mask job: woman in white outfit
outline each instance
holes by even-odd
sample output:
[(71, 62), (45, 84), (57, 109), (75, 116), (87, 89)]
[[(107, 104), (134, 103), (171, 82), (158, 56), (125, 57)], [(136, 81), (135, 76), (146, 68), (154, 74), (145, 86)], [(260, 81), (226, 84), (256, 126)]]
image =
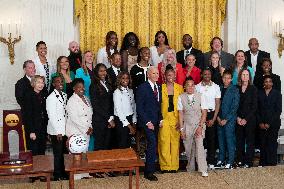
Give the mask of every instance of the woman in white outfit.
[[(92, 113), (93, 115), (92, 107), (88, 99), (84, 94), (85, 91), (84, 86), (84, 80), (80, 78), (77, 78), (73, 80), (73, 88), (74, 92), (73, 94), (69, 99), (66, 107), (67, 115), (68, 115), (66, 125), (66, 136), (69, 137), (73, 135), (74, 134), (80, 134), (85, 136), (88, 141), (93, 131), (92, 126)], [(82, 174), (75, 174), (75, 179), (80, 179), (84, 177), (90, 177), (88, 173), (84, 173)]]

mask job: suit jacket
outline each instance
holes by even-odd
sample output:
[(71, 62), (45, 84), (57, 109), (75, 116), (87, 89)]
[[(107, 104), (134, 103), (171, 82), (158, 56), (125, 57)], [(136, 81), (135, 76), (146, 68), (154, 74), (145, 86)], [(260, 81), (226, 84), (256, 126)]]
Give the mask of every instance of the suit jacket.
[[(229, 69), (233, 63), (234, 61), (234, 55), (231, 54), (224, 51), (221, 51), (221, 66), (227, 69)], [(211, 53), (211, 51), (204, 53), (204, 64), (205, 68), (208, 67), (209, 67), (209, 61)]]
[(107, 91), (102, 85), (100, 89), (99, 86), (93, 82), (92, 81), (90, 88), (90, 98), (93, 109), (93, 125), (95, 122), (99, 122), (102, 123), (107, 122), (110, 118), (110, 117), (114, 115), (113, 104), (113, 94), (111, 90), (110, 91), (111, 88), (109, 83), (106, 83), (106, 87), (107, 86), (109, 90)]
[[(192, 48), (190, 52), (190, 54), (191, 54), (195, 55), (196, 59), (196, 61), (195, 66), (196, 66), (202, 70), (205, 68), (204, 65), (204, 59), (202, 51), (198, 49)], [(178, 51), (176, 55), (177, 61), (178, 63), (182, 64), (183, 69), (184, 68), (186, 67), (186, 63), (184, 57), (184, 51), (187, 51), (185, 50), (180, 50), (182, 51)]]
[(161, 110), (161, 103), (162, 97), (161, 88), (158, 84), (159, 102), (154, 95), (153, 89), (152, 88), (149, 82), (147, 81), (142, 84), (137, 88), (136, 95), (136, 107), (138, 118), (139, 125), (147, 127), (146, 126), (147, 122), (152, 122), (157, 127), (159, 123), (162, 119)]
[[(167, 116), (169, 105), (169, 100), (167, 88), (166, 84), (162, 84), (162, 96), (161, 109), (162, 115), (163, 117)], [(176, 83), (174, 83), (174, 94), (173, 98), (174, 110), (174, 114), (176, 118), (176, 121), (178, 121), (178, 116), (179, 114), (177, 109), (178, 99), (179, 95), (183, 93), (184, 91), (182, 86)]]
[(264, 89), (263, 89), (258, 92), (258, 109), (257, 118), (258, 124), (262, 123), (266, 123), (269, 124), (271, 128), (279, 128), (281, 124), (281, 120), (280, 117), (282, 110), (282, 96), (280, 92), (274, 89), (273, 88), (267, 96)]
[(33, 89), (27, 92), (27, 93), (24, 97), (23, 116), (24, 121), (25, 125), (25, 132), (28, 134), (32, 133), (39, 134), (45, 134), (46, 132), (47, 121), (46, 102), (46, 97), (42, 90), (40, 93), (36, 93)]
[[(264, 58), (270, 58), (270, 53), (268, 53), (264, 51), (259, 50), (257, 58), (257, 63), (255, 73), (256, 71), (256, 76), (257, 74), (261, 74), (263, 73), (261, 64), (262, 64), (263, 57)], [(251, 58), (250, 50), (249, 50), (245, 52), (245, 56), (246, 54), (248, 66), (252, 67)]]
[(30, 80), (26, 77), (28, 76), (24, 76), (24, 77), (17, 81), (17, 83), (15, 85), (15, 96), (18, 104), (20, 105), (21, 109), (23, 109), (25, 96), (28, 92), (29, 91), (33, 90), (32, 86), (31, 85)]
[[(237, 112), (239, 105), (239, 101), (240, 97), (239, 92), (237, 87), (231, 84), (226, 90), (226, 91), (222, 99), (219, 114), (220, 119), (224, 119), (228, 121), (235, 121), (237, 117)], [(224, 87), (222, 85), (221, 88), (220, 86), (221, 90), (222, 91)]]
[(256, 116), (257, 106), (257, 89), (256, 87), (252, 85), (248, 85), (246, 90), (243, 94), (240, 86), (239, 88), (240, 96), (240, 100), (239, 107), (237, 112), (237, 116), (241, 118), (246, 120), (249, 123), (251, 123), (255, 125)]
[(56, 135), (60, 134), (65, 135), (66, 116), (66, 112), (67, 94), (63, 92), (62, 93), (62, 97), (60, 94), (55, 88), (54, 91), (47, 97), (46, 104), (46, 108), (48, 116), (48, 122), (47, 129), (47, 133), (51, 135)]
[(74, 93), (69, 99), (67, 103), (66, 110), (67, 114), (66, 131), (66, 136), (70, 137), (71, 135), (76, 134), (81, 134), (85, 135), (88, 130), (91, 126), (92, 129), (92, 116), (93, 112), (92, 109), (91, 104), (85, 96), (88, 105), (86, 105), (83, 101), (78, 95)]
[(107, 69), (107, 72), (109, 80), (111, 84), (112, 90), (113, 92), (116, 88), (116, 83), (117, 77), (112, 67), (111, 65), (111, 67)]

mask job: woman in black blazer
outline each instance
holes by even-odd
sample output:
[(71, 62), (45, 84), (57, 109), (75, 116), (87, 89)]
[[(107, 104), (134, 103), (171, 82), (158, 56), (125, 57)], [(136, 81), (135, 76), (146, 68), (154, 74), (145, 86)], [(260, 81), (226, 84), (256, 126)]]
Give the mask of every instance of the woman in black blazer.
[(273, 166), (277, 164), (277, 149), (278, 145), (277, 140), (278, 136), (278, 132), (280, 128), (281, 122), (280, 116), (282, 111), (282, 97), (281, 93), (277, 90), (273, 88), (274, 82), (273, 84), (273, 79), (271, 75), (265, 75), (264, 78), (264, 88), (258, 92), (258, 108), (257, 119), (258, 125), (260, 129), (260, 166)]
[(95, 141), (94, 150), (103, 150), (110, 149), (111, 139), (111, 133), (115, 125), (114, 123), (113, 110), (113, 98), (112, 91), (110, 83), (107, 79), (107, 69), (105, 65), (99, 62), (94, 69), (94, 73), (93, 80), (90, 86), (90, 91), (89, 89), (91, 102), (93, 108), (93, 112), (92, 125), (93, 125)]
[(44, 76), (35, 75), (31, 80), (31, 84), (34, 89), (29, 91), (27, 95), (25, 95), (24, 102), (23, 117), (25, 121), (25, 131), (26, 137), (27, 149), (31, 151), (33, 155), (45, 155), (46, 141), (47, 118), (46, 105), (46, 94), (43, 89), (44, 89)]
[(244, 69), (240, 71), (238, 78), (240, 97), (239, 107), (237, 113), (236, 137), (237, 142), (236, 145), (237, 152), (236, 154), (237, 166), (251, 167), (253, 164), (252, 162), (254, 155), (255, 129), (256, 125), (257, 98), (257, 91), (256, 87), (252, 85), (252, 78), (248, 69)]

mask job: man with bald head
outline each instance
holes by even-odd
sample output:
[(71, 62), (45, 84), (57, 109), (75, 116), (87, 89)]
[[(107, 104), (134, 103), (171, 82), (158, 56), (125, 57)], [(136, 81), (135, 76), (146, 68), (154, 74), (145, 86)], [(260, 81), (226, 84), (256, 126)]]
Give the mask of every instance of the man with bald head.
[(76, 73), (76, 70), (79, 68), (81, 68), (82, 59), (82, 55), (80, 50), (79, 45), (77, 42), (73, 41), (69, 43), (69, 48), (68, 48), (70, 52), (70, 55), (68, 56), (70, 67), (70, 71), (73, 71), (73, 73)]
[(161, 87), (157, 83), (159, 77), (159, 73), (157, 67), (150, 66), (147, 72), (148, 81), (142, 84), (137, 88), (136, 95), (136, 103), (138, 119), (138, 123), (144, 130), (146, 135), (147, 143), (146, 159), (144, 175), (145, 178), (151, 181), (158, 181), (157, 177), (153, 174), (155, 171), (155, 161), (157, 157), (156, 155), (157, 137), (159, 128), (162, 124), (161, 105), (162, 96), (161, 91)]
[(259, 43), (257, 39), (255, 38), (251, 38), (249, 41), (248, 46), (250, 50), (246, 51), (245, 54), (247, 58), (247, 60), (248, 66), (252, 67), (255, 71), (256, 72), (255, 75), (258, 75), (263, 73), (261, 64), (262, 64), (263, 57), (264, 58), (270, 58), (270, 53), (265, 52), (258, 49), (259, 47)]

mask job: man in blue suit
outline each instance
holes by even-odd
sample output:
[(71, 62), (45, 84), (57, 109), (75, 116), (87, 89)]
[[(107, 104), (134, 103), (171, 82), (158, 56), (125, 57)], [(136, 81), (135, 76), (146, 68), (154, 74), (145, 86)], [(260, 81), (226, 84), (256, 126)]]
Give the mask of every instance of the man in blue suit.
[(156, 82), (158, 81), (159, 75), (158, 69), (156, 67), (150, 66), (147, 72), (148, 81), (142, 84), (137, 88), (136, 99), (136, 103), (138, 118), (139, 125), (144, 128), (147, 140), (146, 162), (145, 166), (144, 177), (151, 181), (158, 181), (157, 177), (153, 174), (155, 171), (156, 149), (157, 147), (157, 137), (159, 126), (162, 126), (161, 105), (161, 88)]

